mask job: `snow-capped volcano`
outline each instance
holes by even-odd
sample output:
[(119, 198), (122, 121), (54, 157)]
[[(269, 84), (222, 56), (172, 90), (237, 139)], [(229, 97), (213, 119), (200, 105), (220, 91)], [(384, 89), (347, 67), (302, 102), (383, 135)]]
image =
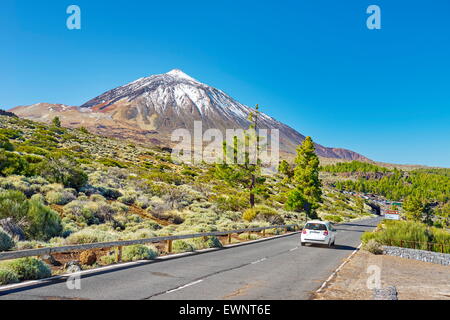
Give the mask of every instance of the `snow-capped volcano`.
[[(241, 128), (247, 129), (249, 125), (248, 116), (252, 109), (240, 103), (222, 91), (202, 83), (186, 74), (180, 70), (176, 69), (167, 73), (145, 77), (106, 92), (78, 107), (70, 107), (63, 105), (38, 104), (31, 106), (13, 108), (13, 112), (20, 116), (36, 120), (49, 121), (55, 116), (59, 116), (64, 126), (72, 127), (83, 126), (95, 132), (106, 135), (124, 138), (130, 138), (144, 142), (150, 142), (170, 145), (170, 134), (176, 129), (183, 128), (193, 130), (195, 121), (202, 121), (204, 130), (215, 128), (222, 130)], [(280, 150), (292, 154), (305, 137), (293, 129), (261, 112), (259, 120), (259, 127), (267, 129), (280, 129)], [(362, 155), (343, 149), (334, 149), (316, 145), (318, 155), (331, 158), (356, 159), (364, 159)]]

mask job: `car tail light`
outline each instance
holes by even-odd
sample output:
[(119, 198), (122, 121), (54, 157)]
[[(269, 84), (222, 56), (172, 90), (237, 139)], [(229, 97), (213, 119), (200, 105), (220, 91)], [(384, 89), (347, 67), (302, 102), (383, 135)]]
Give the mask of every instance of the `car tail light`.
[(307, 234), (308, 232), (305, 228), (302, 232), (303, 234)]
[(326, 236), (328, 236), (328, 231), (324, 231), (324, 233), (322, 233)]

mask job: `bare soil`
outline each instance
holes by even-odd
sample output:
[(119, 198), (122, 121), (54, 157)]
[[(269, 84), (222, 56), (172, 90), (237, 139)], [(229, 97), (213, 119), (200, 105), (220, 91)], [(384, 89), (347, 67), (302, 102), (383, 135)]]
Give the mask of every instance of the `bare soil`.
[(373, 270), (380, 270), (381, 287), (394, 286), (397, 288), (399, 300), (450, 300), (450, 267), (446, 266), (413, 260), (393, 256), (379, 255), (374, 255), (365, 251), (358, 251), (353, 257), (337, 274), (321, 293), (314, 293), (313, 300), (373, 300), (373, 295), (372, 290), (368, 288), (367, 281), (371, 286), (374, 273)]

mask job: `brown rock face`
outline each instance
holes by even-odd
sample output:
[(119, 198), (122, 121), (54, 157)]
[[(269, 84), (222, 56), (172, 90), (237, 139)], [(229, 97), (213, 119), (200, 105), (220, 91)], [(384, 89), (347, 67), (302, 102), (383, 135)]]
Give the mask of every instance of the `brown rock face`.
[[(168, 73), (139, 79), (133, 82), (106, 92), (78, 107), (55, 104), (41, 103), (29, 106), (21, 106), (10, 110), (19, 116), (38, 121), (49, 122), (57, 115), (64, 126), (73, 127), (85, 127), (92, 132), (108, 136), (130, 139), (145, 143), (171, 146), (170, 136), (174, 130), (183, 128), (193, 132), (195, 121), (201, 121), (203, 131), (213, 128), (219, 129), (224, 133), (226, 129), (247, 129), (249, 125), (247, 118), (252, 109), (238, 102), (220, 90), (201, 83), (179, 70), (174, 70)], [(289, 154), (295, 154), (296, 147), (303, 141), (305, 137), (293, 129), (261, 112), (258, 127), (264, 129), (279, 129), (280, 137), (280, 151)], [(355, 160), (368, 160), (361, 155), (345, 149), (327, 148), (317, 144), (316, 149), (319, 156), (333, 158)]]

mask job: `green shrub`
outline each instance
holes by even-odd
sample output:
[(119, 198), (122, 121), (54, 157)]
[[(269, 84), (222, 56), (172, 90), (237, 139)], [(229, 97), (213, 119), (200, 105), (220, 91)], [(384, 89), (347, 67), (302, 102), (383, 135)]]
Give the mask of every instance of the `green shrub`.
[(30, 166), (23, 156), (21, 156), (18, 154), (6, 151), (4, 149), (0, 149), (0, 175), (7, 176), (16, 174), (17, 175), (30, 175)]
[(79, 166), (73, 157), (67, 155), (61, 152), (54, 152), (44, 161), (36, 166), (36, 172), (40, 175), (46, 178), (46, 179), (51, 182), (64, 184), (63, 185), (68, 188), (74, 188), (78, 190), (86, 184), (88, 180), (88, 176), (83, 170), (78, 167)]
[(199, 238), (190, 239), (188, 242), (196, 249), (194, 250), (200, 250), (210, 248), (219, 248), (223, 247), (222, 243), (220, 241), (217, 237), (213, 236), (211, 237), (207, 237), (207, 239)]
[(59, 235), (62, 230), (61, 221), (57, 213), (45, 206), (41, 202), (35, 201), (29, 201), (23, 193), (19, 191), (8, 191), (0, 193), (0, 219), (11, 217), (15, 223), (26, 222), (23, 229), (28, 239), (44, 240), (44, 241)]
[(107, 158), (103, 158), (99, 160), (98, 161), (98, 162), (106, 166), (111, 167), (125, 168), (129, 167), (125, 164), (119, 161)]
[(4, 136), (8, 138), (9, 139), (17, 139), (21, 137), (23, 133), (22, 131), (16, 129), (2, 128), (0, 130), (0, 136)]
[(17, 147), (16, 146), (16, 151), (19, 152), (38, 155), (44, 156), (46, 156), (50, 153), (48, 151), (42, 148), (37, 147), (33, 146), (25, 145), (21, 145)]
[(176, 240), (174, 241), (173, 242), (172, 249), (174, 253), (189, 252), (194, 251), (195, 249), (191, 244), (183, 240)]
[(100, 263), (104, 265), (110, 265), (115, 263), (116, 262), (116, 258), (115, 255), (109, 254), (108, 255), (102, 256), (100, 259)]
[(257, 212), (255, 208), (251, 208), (246, 210), (245, 210), (242, 217), (245, 220), (250, 222), (252, 221), (256, 218)]
[(3, 135), (0, 135), (0, 149), (3, 149), (7, 151), (12, 151), (14, 150), (14, 146), (10, 143), (9, 138)]
[(7, 191), (0, 192), (0, 219), (12, 217), (16, 221), (20, 221), (26, 217), (28, 212), (29, 207), (29, 203), (26, 197), (22, 192), (18, 191), (9, 190)]
[(341, 216), (335, 215), (326, 215), (325, 217), (324, 215), (324, 220), (336, 223), (339, 223), (343, 221), (343, 218)]
[(19, 280), (17, 274), (10, 270), (0, 269), (0, 285), (6, 285), (19, 282)]
[(122, 260), (126, 262), (127, 261), (148, 260), (156, 258), (158, 256), (158, 252), (156, 248), (152, 246), (138, 245), (134, 245), (130, 246), (127, 246), (123, 248), (122, 256)]
[(42, 261), (38, 259), (30, 257), (25, 257), (27, 258), (22, 258), (5, 262), (0, 265), (1, 268), (8, 270), (14, 273), (20, 281), (29, 280), (34, 280), (51, 277), (51, 268)]
[(29, 201), (30, 204), (27, 216), (27, 220), (29, 221), (29, 226), (25, 230), (25, 232), (29, 238), (45, 241), (53, 237), (60, 235), (62, 231), (62, 227), (61, 220), (59, 216), (56, 212), (45, 206), (42, 203), (34, 201)]
[[(396, 221), (384, 220), (374, 232), (365, 232), (362, 236), (363, 244), (373, 239), (384, 245), (400, 246), (425, 250), (431, 250), (440, 251), (441, 247), (440, 245), (430, 248), (427, 243), (433, 242), (441, 244), (450, 243), (450, 234), (446, 231), (441, 229), (431, 228), (424, 224), (419, 222), (407, 221)], [(449, 246), (445, 250), (450, 251)]]
[(1, 228), (0, 229), (0, 252), (2, 251), (6, 251), (11, 249), (15, 246), (14, 242), (8, 234)]

